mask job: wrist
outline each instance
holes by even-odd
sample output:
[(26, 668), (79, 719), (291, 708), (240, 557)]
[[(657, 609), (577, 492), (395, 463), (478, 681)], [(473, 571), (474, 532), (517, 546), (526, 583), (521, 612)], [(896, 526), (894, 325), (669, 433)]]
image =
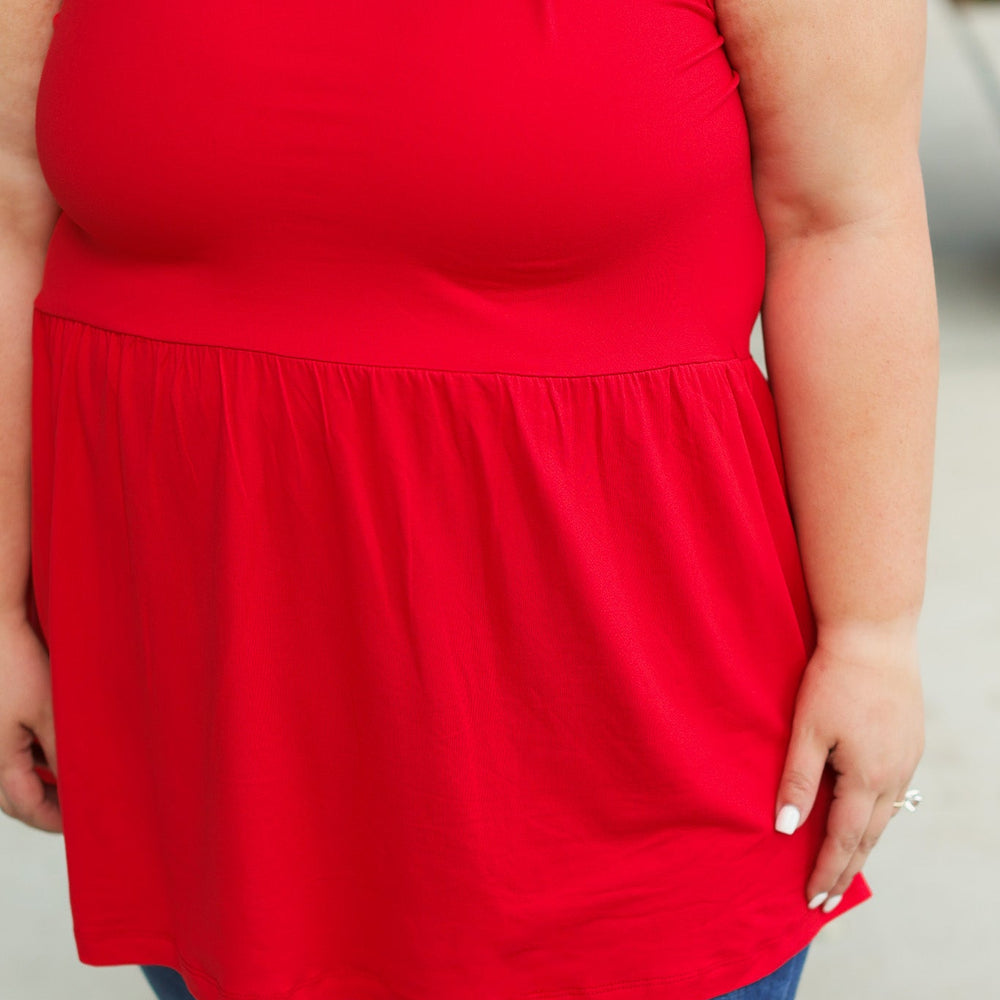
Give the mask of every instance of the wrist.
[(919, 610), (891, 619), (868, 620), (852, 619), (831, 621), (817, 620), (817, 647), (850, 655), (865, 655), (872, 652), (891, 651), (898, 655), (902, 650), (916, 654)]

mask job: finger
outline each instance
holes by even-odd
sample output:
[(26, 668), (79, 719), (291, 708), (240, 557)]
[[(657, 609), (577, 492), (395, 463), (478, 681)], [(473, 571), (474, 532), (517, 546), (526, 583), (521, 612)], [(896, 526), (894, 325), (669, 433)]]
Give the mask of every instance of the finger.
[(805, 730), (796, 726), (793, 730), (780, 782), (776, 806), (775, 828), (778, 832), (790, 835), (798, 829), (808, 816), (814, 804), (825, 768), (830, 748), (813, 733), (807, 734)]
[[(894, 797), (893, 802), (892, 815), (894, 816), (904, 807), (907, 793), (912, 787), (914, 775), (911, 773), (910, 777), (906, 783), (901, 786)], [(895, 803), (899, 803), (897, 806)]]
[(48, 785), (33, 772), (29, 773), (19, 771), (6, 773), (5, 790), (11, 811), (9, 815), (31, 826), (43, 831), (57, 833), (62, 831), (62, 820), (57, 786)]
[(843, 790), (838, 786), (842, 783), (842, 779), (834, 789), (834, 797), (829, 810), (826, 833), (818, 853), (815, 867), (807, 883), (806, 890), (810, 908), (823, 905), (826, 913), (840, 903), (834, 890), (860, 845), (866, 831), (871, 823), (877, 797), (873, 792), (858, 788)]
[(8, 759), (7, 765), (0, 776), (0, 784), (6, 804), (4, 813), (31, 826), (47, 832), (62, 832), (62, 819), (57, 787), (44, 783), (35, 770), (29, 746), (25, 746)]
[(51, 685), (51, 681), (46, 679), (43, 690), (37, 695), (35, 712), (22, 719), (23, 728), (27, 730), (27, 737), (29, 741), (29, 750), (31, 742), (37, 742), (45, 756), (45, 763), (54, 776), (58, 774), (57, 753)]
[(47, 767), (52, 773), (54, 777), (58, 778), (57, 752), (54, 723), (51, 707), (51, 702), (47, 702), (44, 709), (44, 714), (38, 719), (32, 721), (31, 726), (37, 740), (44, 754)]
[(860, 872), (895, 812), (893, 806), (894, 796), (884, 793), (876, 801), (869, 824), (862, 836), (857, 848), (842, 873), (829, 891), (829, 897), (823, 906), (826, 913), (835, 908), (855, 877)]

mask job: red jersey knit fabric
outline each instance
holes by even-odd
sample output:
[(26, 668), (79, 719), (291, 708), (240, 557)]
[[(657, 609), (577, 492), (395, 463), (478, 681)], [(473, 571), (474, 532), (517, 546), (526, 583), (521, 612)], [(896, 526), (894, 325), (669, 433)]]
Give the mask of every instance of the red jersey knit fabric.
[(773, 398), (748, 344), (763, 293), (764, 243), (751, 185), (747, 122), (709, 0), (520, 0), (149, 2), (64, 0), (42, 75), (36, 127), (41, 166), (60, 207), (33, 324), (32, 577), (36, 618), (50, 653), (66, 852), (76, 943), (83, 963), (173, 965), (199, 1000), (532, 1000), (612, 996), (621, 1000), (705, 1000), (769, 974), (870, 891), (860, 875), (834, 915), (807, 910), (804, 888), (825, 824), (829, 779), (807, 824), (791, 838), (774, 832), (775, 799), (798, 685), (816, 636), (786, 491)]

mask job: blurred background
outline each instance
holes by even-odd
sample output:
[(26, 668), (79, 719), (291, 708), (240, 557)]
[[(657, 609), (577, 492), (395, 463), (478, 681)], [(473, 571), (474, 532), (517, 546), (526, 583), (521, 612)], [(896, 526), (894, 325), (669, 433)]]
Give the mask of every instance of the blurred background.
[(864, 869), (876, 896), (829, 926), (816, 941), (803, 976), (799, 1000), (875, 1000), (1000, 997), (993, 947), (1000, 933), (1000, 639), (1000, 2), (929, 0), (929, 29), (921, 154), (935, 261), (941, 325), (941, 380), (927, 588), (920, 637), (927, 712), (927, 748), (914, 783), (926, 797), (915, 815), (900, 811)]
[(927, 748), (915, 781), (926, 797), (916, 814), (899, 813), (865, 868), (876, 897), (829, 926), (817, 939), (803, 976), (799, 1000), (1000, 997), (993, 950), (1000, 931), (1000, 670), (1000, 362), (1000, 2), (929, 0), (929, 30), (921, 153), (938, 286), (941, 333), (941, 375), (936, 466), (926, 597), (920, 635), (927, 708)]
[[(921, 648), (927, 703), (927, 748), (915, 782), (926, 796), (917, 814), (899, 812), (865, 869), (875, 898), (829, 925), (816, 940), (803, 977), (799, 1000), (937, 1000), (942, 996), (1000, 997), (992, 950), (1000, 930), (1000, 648), (1000, 2), (929, 0), (929, 32), (921, 151), (935, 257), (941, 319), (941, 375), (936, 478)], [(0, 815), (0, 999), (13, 1000), (150, 1000), (152, 995), (137, 967), (86, 967), (78, 961), (72, 933), (62, 837), (32, 830)], [(764, 367), (758, 330), (753, 351)]]

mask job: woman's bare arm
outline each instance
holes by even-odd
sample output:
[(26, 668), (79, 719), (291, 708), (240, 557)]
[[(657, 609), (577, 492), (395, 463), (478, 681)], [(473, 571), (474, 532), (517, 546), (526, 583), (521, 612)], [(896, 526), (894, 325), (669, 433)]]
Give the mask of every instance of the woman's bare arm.
[(0, 616), (25, 612), (28, 569), (28, 477), (30, 457), (30, 342), (32, 302), (40, 287), (45, 251), (58, 210), (40, 172), (35, 145), (34, 122), (37, 88), (51, 33), (51, 18), (59, 3), (46, 0), (0, 0)]
[(825, 839), (805, 893), (832, 909), (892, 816), (923, 751), (923, 709), (916, 649), (916, 626), (924, 591), (938, 383), (938, 329), (934, 278), (918, 152), (926, 25), (925, 0), (716, 0), (718, 22), (732, 65), (737, 69), (751, 136), (755, 190), (767, 241), (767, 279), (762, 319), (768, 372), (778, 413), (791, 504), (818, 631), (818, 647), (805, 672), (775, 810), (794, 805), (804, 820), (812, 806), (827, 759), (839, 775)]
[(30, 748), (36, 734), (53, 771), (56, 763), (47, 655), (27, 620), (27, 591), (30, 551), (31, 312), (34, 299), (40, 289), (46, 248), (59, 211), (39, 168), (35, 146), (34, 121), (38, 84), (51, 35), (51, 22), (58, 0), (0, 0), (0, 811), (41, 829), (56, 832), (62, 828), (56, 792), (45, 787), (36, 772)]

